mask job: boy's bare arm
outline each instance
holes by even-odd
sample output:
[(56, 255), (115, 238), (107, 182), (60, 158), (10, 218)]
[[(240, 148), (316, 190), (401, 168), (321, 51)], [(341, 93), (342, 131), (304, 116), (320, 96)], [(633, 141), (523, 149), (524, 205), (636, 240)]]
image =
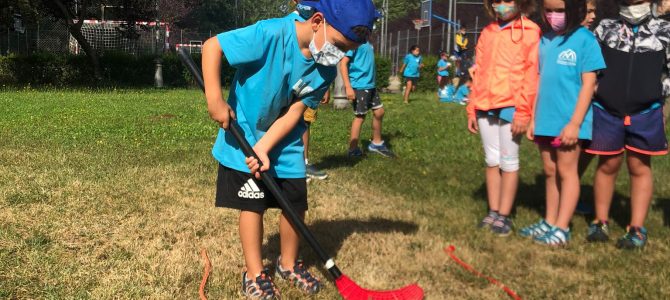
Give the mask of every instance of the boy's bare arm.
[(219, 123), (222, 128), (227, 129), (231, 117), (235, 119), (235, 113), (223, 98), (221, 90), (220, 71), (223, 53), (218, 41), (215, 37), (209, 39), (203, 44), (202, 53), (202, 65), (203, 77), (205, 85), (205, 94), (207, 101), (207, 105), (210, 117)]
[(348, 68), (349, 66), (350, 58), (345, 56), (341, 61), (339, 65), (342, 78), (345, 89), (345, 92), (348, 100), (353, 101), (355, 98), (355, 94), (351, 85)]
[[(263, 165), (260, 169), (260, 172), (267, 171), (270, 165), (268, 154), (276, 144), (289, 134), (301, 119), (307, 107), (303, 102), (298, 100), (291, 105), (286, 113), (278, 118), (270, 127), (266, 133), (256, 144), (253, 148)], [(256, 174), (256, 178), (260, 178), (259, 167), (258, 161), (255, 158), (247, 157), (246, 162), (252, 174)]]

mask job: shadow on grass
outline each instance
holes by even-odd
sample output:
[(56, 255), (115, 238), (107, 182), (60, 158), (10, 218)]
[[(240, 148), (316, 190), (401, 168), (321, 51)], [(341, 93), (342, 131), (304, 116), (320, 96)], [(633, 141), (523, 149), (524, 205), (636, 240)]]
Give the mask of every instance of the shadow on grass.
[[(370, 140), (367, 139), (360, 141), (361, 147), (365, 154), (361, 157), (349, 157), (347, 153), (326, 156), (320, 159), (320, 162), (313, 165), (318, 169), (325, 170), (340, 168), (345, 167), (352, 167), (359, 163), (363, 159), (368, 155), (370, 155), (370, 151), (367, 151), (368, 147), (371, 142)], [(393, 151), (393, 146), (392, 141), (396, 138), (405, 138), (405, 135), (399, 131), (395, 131), (387, 135), (383, 135), (384, 142), (389, 149)]]
[[(405, 234), (412, 234), (418, 232), (418, 226), (413, 223), (403, 221), (391, 220), (379, 218), (373, 218), (369, 220), (346, 219), (342, 220), (321, 220), (307, 226), (329, 256), (334, 257), (341, 248), (345, 240), (354, 233), (384, 233), (399, 232)], [(263, 256), (274, 259), (280, 254), (280, 235), (277, 233), (269, 237), (267, 242), (263, 247)], [(321, 265), (320, 259), (316, 255), (309, 245), (303, 240), (301, 243), (301, 249), (300, 253), (304, 259), (306, 266), (317, 265)]]
[[(534, 182), (528, 182), (520, 181), (517, 193), (515, 204), (512, 212), (512, 216), (516, 215), (516, 207), (524, 207), (537, 213), (539, 218), (543, 218), (545, 214), (546, 203), (545, 200), (545, 180), (543, 175), (537, 174), (535, 178)], [(610, 219), (624, 229), (628, 224), (630, 219), (630, 198), (620, 193), (615, 191), (610, 210)], [(581, 184), (581, 190), (580, 201), (583, 201), (587, 206), (594, 207), (594, 199), (593, 186)], [(663, 210), (664, 214), (664, 224), (670, 227), (670, 199), (659, 199), (655, 207)], [(487, 197), (486, 185), (484, 182), (473, 194), (473, 198), (487, 202)], [(587, 224), (592, 222), (595, 217), (595, 212), (584, 214), (580, 214), (576, 212), (573, 218), (582, 216)]]
[(660, 199), (657, 199), (655, 206), (654, 204), (654, 209), (659, 209), (662, 211), (663, 217), (663, 224), (668, 227), (670, 227), (670, 198), (664, 198)]

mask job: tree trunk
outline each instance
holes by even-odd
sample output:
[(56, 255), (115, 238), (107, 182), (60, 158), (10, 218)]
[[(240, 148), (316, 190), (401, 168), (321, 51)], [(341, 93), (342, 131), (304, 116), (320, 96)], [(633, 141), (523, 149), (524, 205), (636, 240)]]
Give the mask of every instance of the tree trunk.
[(70, 33), (80, 45), (86, 54), (93, 68), (94, 74), (94, 78), (98, 81), (102, 80), (102, 71), (100, 63), (98, 54), (95, 48), (93, 48), (86, 38), (81, 32), (81, 26), (72, 26), (68, 28)]
[[(91, 46), (82, 33), (81, 29), (85, 19), (87, 10), (90, 3), (86, 0), (81, 0), (79, 3), (79, 8), (75, 15), (61, 0), (50, 0), (45, 2), (47, 6), (53, 8), (56, 16), (60, 15), (65, 22), (70, 33), (84, 50), (92, 65), (94, 73), (94, 78), (98, 81), (102, 80), (102, 71), (97, 51)], [(75, 18), (77, 21), (75, 24)]]

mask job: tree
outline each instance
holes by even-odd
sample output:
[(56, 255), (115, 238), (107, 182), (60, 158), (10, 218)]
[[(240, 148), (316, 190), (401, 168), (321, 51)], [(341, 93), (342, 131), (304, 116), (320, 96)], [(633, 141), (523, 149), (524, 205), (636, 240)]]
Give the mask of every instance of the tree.
[(94, 77), (97, 81), (102, 79), (102, 72), (98, 52), (91, 45), (82, 33), (81, 29), (84, 21), (92, 17), (91, 10), (96, 5), (100, 5), (101, 1), (91, 0), (23, 0), (27, 2), (34, 2), (32, 6), (39, 10), (47, 13), (58, 20), (62, 21), (67, 25), (68, 31), (79, 44), (86, 54), (93, 68), (94, 73)]

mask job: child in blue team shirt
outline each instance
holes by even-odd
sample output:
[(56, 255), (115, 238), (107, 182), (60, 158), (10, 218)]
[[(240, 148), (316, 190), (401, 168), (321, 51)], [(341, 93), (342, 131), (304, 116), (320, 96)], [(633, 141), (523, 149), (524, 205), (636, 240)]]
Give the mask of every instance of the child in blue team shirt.
[[(246, 269), (242, 276), (242, 293), (250, 299), (279, 299), (279, 292), (262, 264), (261, 248), (263, 239), (263, 215), (266, 209), (279, 206), (276, 200), (261, 181), (259, 172), (268, 172), (273, 176), (295, 210), (303, 216), (308, 207), (305, 176), (305, 166), (301, 136), (306, 127), (302, 117), (307, 107), (316, 108), (330, 84), (336, 77), (336, 65), (344, 56), (346, 51), (351, 50), (366, 42), (377, 14), (371, 0), (303, 0), (300, 4), (309, 8), (303, 22), (290, 18), (268, 19), (244, 28), (222, 33), (203, 44), (202, 64), (209, 115), (221, 126), (212, 152), (219, 164), (216, 195), (216, 206), (240, 210), (239, 229)], [(281, 252), (275, 266), (277, 277), (288, 280), (305, 293), (314, 294), (320, 290), (319, 280), (310, 273), (298, 258), (299, 235), (283, 213), (279, 222)], [(231, 118), (236, 120), (244, 133), (246, 139), (253, 147), (263, 166), (255, 158), (245, 157), (236, 141), (227, 129)], [(220, 81), (222, 54), (236, 71), (227, 101), (222, 96)]]
[(522, 229), (519, 233), (523, 236), (533, 237), (536, 243), (554, 246), (565, 246), (570, 240), (570, 223), (580, 194), (580, 182), (578, 174), (578, 162), (584, 141), (591, 140), (592, 132), (591, 126), (592, 120), (591, 99), (596, 87), (596, 71), (606, 68), (597, 40), (592, 33), (580, 25), (586, 15), (586, 0), (565, 1), (561, 0), (544, 0), (544, 20), (549, 28), (542, 37), (540, 45), (540, 81), (534, 118), (527, 134), (529, 139), (534, 139), (539, 147), (544, 166), (546, 195), (546, 209), (545, 218), (534, 224)]
[(409, 103), (409, 98), (410, 92), (415, 89), (420, 77), (420, 69), (423, 68), (422, 58), (420, 55), (420, 49), (418, 45), (412, 45), (410, 48), (410, 52), (405, 57), (400, 71), (406, 79), (406, 85), (404, 95), (404, 103)]
[(459, 86), (454, 95), (454, 100), (452, 101), (465, 106), (469, 99), (468, 98), (470, 94), (470, 90), (472, 83), (472, 79), (469, 77), (465, 76), (460, 79), (460, 83)]
[(442, 51), (440, 54), (440, 58), (437, 63), (437, 74), (438, 94), (438, 98), (442, 91), (448, 83), (449, 77), (449, 68), (451, 64), (448, 60), (448, 56), (446, 52)]

